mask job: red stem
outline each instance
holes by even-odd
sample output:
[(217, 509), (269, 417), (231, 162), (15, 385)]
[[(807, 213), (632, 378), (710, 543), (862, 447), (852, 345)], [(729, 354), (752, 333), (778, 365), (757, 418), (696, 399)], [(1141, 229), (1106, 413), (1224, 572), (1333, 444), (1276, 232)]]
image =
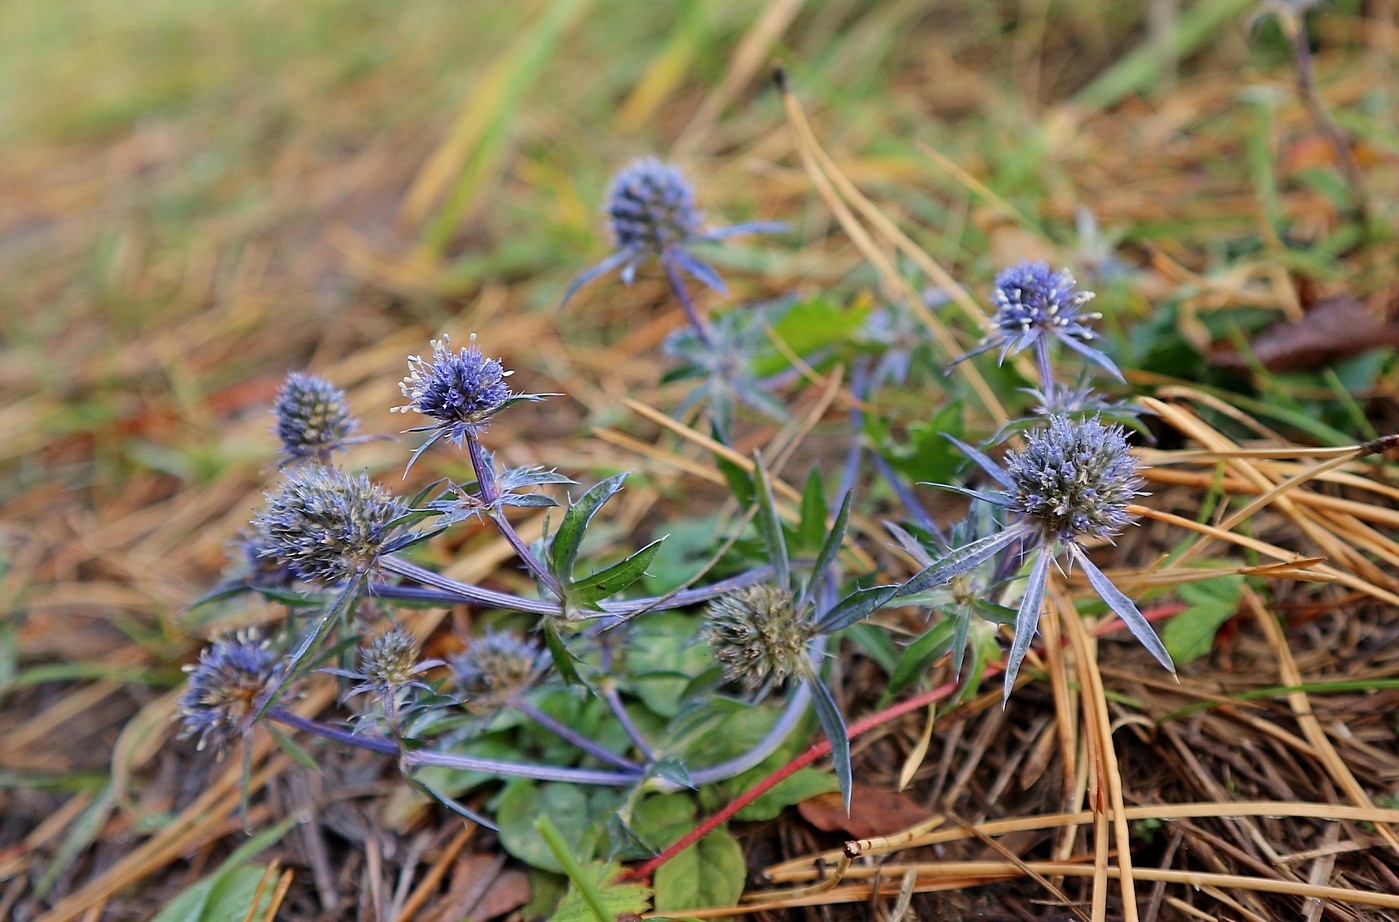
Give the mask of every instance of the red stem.
[[(649, 880), (656, 870), (732, 817), (743, 808), (786, 778), (830, 753), (832, 744), (827, 740), (822, 740), (739, 796), (668, 848), (639, 867), (623, 871), (618, 880)], [(922, 693), (847, 726), (847, 737), (851, 739), (873, 728), (947, 697), (957, 690), (958, 684), (955, 680)], [(1142, 614), (1149, 621), (1157, 621), (1179, 613), (1187, 607), (1178, 602), (1149, 609)], [(1099, 626), (1093, 633), (1100, 636), (1125, 626), (1120, 619), (1115, 618)], [(991, 664), (980, 676), (983, 681), (1003, 671), (1004, 664)]]

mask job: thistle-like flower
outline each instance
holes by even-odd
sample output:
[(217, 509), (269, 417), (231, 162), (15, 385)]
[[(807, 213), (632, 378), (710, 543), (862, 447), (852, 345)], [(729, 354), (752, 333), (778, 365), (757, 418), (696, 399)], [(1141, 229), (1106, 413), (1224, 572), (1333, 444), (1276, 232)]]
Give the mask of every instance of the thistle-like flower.
[(1097, 416), (1079, 419), (1055, 416), (1042, 428), (1029, 432), (1024, 450), (1008, 454), (1004, 471), (970, 446), (958, 445), (1004, 488), (996, 494), (964, 491), (1008, 509), (1014, 519), (1004, 530), (953, 550), (921, 572), (898, 591), (904, 597), (942, 584), (984, 562), (1005, 548), (1018, 543), (1033, 562), (1016, 617), (1016, 630), (1006, 667), (1005, 690), (1007, 698), (1037, 629), (1051, 562), (1061, 550), (1083, 569), (1091, 586), (1165, 668), (1175, 671), (1168, 652), (1138, 609), (1093, 563), (1080, 543), (1083, 538), (1112, 538), (1134, 520), (1127, 506), (1140, 494), (1144, 482), (1121, 425), (1105, 425)]
[(785, 224), (769, 222), (751, 222), (700, 233), (703, 214), (696, 209), (692, 185), (678, 168), (652, 157), (632, 161), (615, 174), (607, 198), (605, 208), (618, 249), (599, 263), (579, 274), (566, 291), (561, 304), (565, 305), (582, 286), (620, 267), (623, 283), (630, 285), (640, 264), (655, 255), (667, 271), (682, 270), (721, 295), (727, 294), (727, 288), (715, 269), (686, 250), (690, 244), (750, 234), (779, 232), (785, 229)]
[(200, 751), (210, 742), (220, 757), (232, 736), (245, 733), (262, 697), (276, 685), (282, 670), (282, 657), (272, 649), (255, 628), (218, 637), (200, 655), (198, 663), (183, 667), (189, 675), (188, 686), (177, 702), (183, 725), (182, 738), (198, 734)]
[(409, 512), (407, 505), (361, 474), (355, 477), (335, 468), (313, 465), (299, 467), (289, 474), (279, 491), (267, 495), (267, 505), (253, 520), (261, 556), (284, 562), (297, 577), (316, 584), (334, 583), (368, 571), (382, 555), (400, 547), (395, 521)]
[(1120, 370), (1104, 353), (1086, 344), (1096, 338), (1096, 333), (1084, 322), (1101, 318), (1100, 314), (1082, 312), (1083, 306), (1095, 296), (1093, 292), (1080, 290), (1068, 268), (1053, 273), (1047, 263), (1025, 261), (1004, 270), (996, 276), (991, 301), (996, 310), (988, 334), (977, 348), (957, 360), (962, 360), (997, 347), (1001, 349), (999, 360), (1033, 346), (1036, 351), (1043, 387), (1049, 391), (1054, 385), (1049, 349), (1049, 337), (1055, 338), (1090, 362), (1098, 365), (1119, 380), (1123, 380)]
[(769, 584), (759, 584), (741, 588), (720, 596), (710, 603), (701, 636), (710, 646), (721, 665), (726, 679), (742, 686), (758, 699), (804, 668), (808, 643), (817, 633), (810, 611), (800, 605), (792, 590)]
[[(382, 709), (385, 717), (392, 723), (409, 704), (415, 690), (432, 691), (431, 687), (419, 678), (421, 674), (444, 663), (438, 659), (419, 660), (416, 639), (406, 631), (396, 629), (384, 632), (359, 649), (359, 670), (327, 669), (323, 671), (355, 681), (342, 698), (346, 701), (360, 694), (370, 694)], [(369, 718), (379, 716), (366, 711), (360, 718)]]
[(762, 305), (752, 308), (736, 308), (716, 315), (705, 333), (691, 326), (677, 328), (665, 340), (662, 347), (665, 354), (676, 359), (679, 364), (664, 375), (663, 383), (692, 379), (698, 383), (674, 412), (681, 417), (694, 405), (707, 405), (711, 421), (726, 439), (738, 405), (744, 405), (769, 418), (784, 422), (790, 418), (785, 406), (773, 392), (773, 382), (758, 377), (753, 371), (755, 361), (770, 344), (767, 332), (769, 324), (776, 322), (783, 305), (775, 305), (776, 311)]
[(332, 451), (345, 449), (358, 425), (357, 420), (351, 415), (344, 392), (319, 377), (293, 371), (287, 377), (274, 402), (273, 411), (275, 418), (274, 432), (281, 442), (280, 456), (287, 462), (300, 462), (311, 458), (327, 464)]
[(452, 350), (449, 337), (444, 334), (441, 340), (432, 342), (433, 354), (429, 362), (416, 355), (408, 357), (409, 373), (400, 384), (400, 390), (409, 403), (392, 410), (405, 413), (412, 411), (437, 420), (435, 424), (408, 430), (414, 432), (429, 431), (433, 433), (426, 442), (413, 452), (409, 465), (438, 438), (446, 437), (459, 448), (468, 436), (475, 438), (496, 413), (518, 402), (542, 400), (544, 395), (519, 394), (510, 390), (504, 379), (512, 374), (498, 360), (485, 358), (472, 335), (469, 346), (456, 352)]
[(521, 639), (512, 634), (489, 631), (471, 639), (464, 651), (450, 658), (452, 677), (463, 706), (474, 713), (489, 713), (506, 706), (512, 698), (526, 690), (540, 678), (549, 664), (549, 655), (534, 642)]

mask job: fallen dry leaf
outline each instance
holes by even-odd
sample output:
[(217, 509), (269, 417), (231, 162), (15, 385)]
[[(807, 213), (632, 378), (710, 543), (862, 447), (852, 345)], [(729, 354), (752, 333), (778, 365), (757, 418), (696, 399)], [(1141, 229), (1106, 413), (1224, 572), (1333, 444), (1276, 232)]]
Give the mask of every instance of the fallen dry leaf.
[(931, 814), (906, 794), (882, 790), (856, 782), (853, 786), (851, 811), (847, 815), (841, 795), (835, 792), (818, 795), (800, 803), (798, 809), (803, 818), (822, 831), (843, 831), (854, 838), (861, 839), (890, 835), (928, 819)]
[[(1265, 329), (1252, 341), (1251, 348), (1258, 361), (1271, 372), (1305, 371), (1373, 348), (1399, 346), (1399, 325), (1387, 322), (1350, 295), (1340, 295), (1318, 302), (1308, 310), (1299, 321), (1279, 323)], [(1219, 367), (1243, 369), (1246, 363), (1231, 344), (1221, 344), (1215, 348), (1209, 358), (1210, 363)]]

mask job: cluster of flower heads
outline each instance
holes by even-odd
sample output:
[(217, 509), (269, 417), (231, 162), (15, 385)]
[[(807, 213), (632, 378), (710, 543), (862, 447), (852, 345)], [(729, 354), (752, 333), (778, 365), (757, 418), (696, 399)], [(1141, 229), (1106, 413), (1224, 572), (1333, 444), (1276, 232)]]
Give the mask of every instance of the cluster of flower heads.
[(449, 661), (453, 683), (463, 706), (476, 713), (490, 713), (507, 706), (511, 700), (534, 684), (544, 673), (550, 662), (548, 653), (533, 641), (522, 639), (510, 633), (500, 633), (488, 629), (485, 633), (472, 638), (462, 652), (451, 657)]
[(1008, 696), (1038, 627), (1051, 564), (1061, 553), (1082, 568), (1091, 586), (1165, 668), (1174, 669), (1169, 653), (1138, 609), (1093, 563), (1081, 542), (1086, 539), (1112, 539), (1135, 519), (1129, 508), (1145, 485), (1121, 424), (1103, 422), (1100, 412), (1110, 407), (1088, 386), (1067, 387), (1056, 381), (1051, 347), (1057, 341), (1120, 380), (1118, 367), (1102, 352), (1086, 344), (1097, 335), (1083, 322), (1099, 317), (1080, 310), (1094, 295), (1079, 290), (1068, 269), (1055, 273), (1043, 262), (1024, 262), (997, 274), (991, 302), (997, 307), (986, 338), (969, 356), (1000, 346), (1002, 357), (1033, 348), (1041, 378), (1036, 411), (1043, 415), (1026, 428), (1024, 448), (1008, 452), (1003, 469), (977, 449), (952, 440), (1002, 488), (996, 492), (963, 491), (1007, 510), (1007, 525), (956, 548), (915, 576), (899, 593), (908, 596), (941, 585), (1006, 551), (1030, 562), (1015, 621), (1015, 632), (1005, 674), (1005, 692)]

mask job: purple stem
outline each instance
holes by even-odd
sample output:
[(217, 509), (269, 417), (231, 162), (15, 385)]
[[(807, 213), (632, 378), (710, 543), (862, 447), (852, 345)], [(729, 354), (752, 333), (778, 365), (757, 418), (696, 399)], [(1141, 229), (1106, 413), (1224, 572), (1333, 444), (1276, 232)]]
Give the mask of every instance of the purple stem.
[(498, 496), (496, 489), (493, 465), (487, 462), (480, 442), (473, 433), (468, 432), (465, 437), (471, 462), (478, 481), (481, 498), (487, 507), (492, 509), (491, 518), (525, 565), (546, 588), (562, 600), (564, 592), (557, 580), (517, 533), (502, 511), (493, 508)]
[(635, 783), (643, 777), (641, 771), (612, 772), (496, 760), (462, 755), (446, 754), (423, 750), (401, 753), (398, 746), (386, 739), (361, 736), (304, 718), (274, 706), (266, 712), (268, 717), (290, 727), (343, 744), (384, 754), (400, 756), (406, 767), (436, 766), (468, 771), (476, 771), (501, 776), (530, 778), (540, 780), (588, 784), (622, 786)]
[(665, 270), (669, 283), (690, 323), (706, 346), (712, 344), (707, 326), (700, 318), (692, 303), (685, 286), (676, 269), (670, 260), (662, 259), (661, 262)]
[[(626, 771), (638, 773), (644, 772), (642, 766), (626, 758), (606, 749), (597, 743), (582, 736), (517, 695), (510, 700), (509, 704), (532, 721), (569, 743), (599, 760)], [(648, 760), (651, 754), (645, 753)]]

